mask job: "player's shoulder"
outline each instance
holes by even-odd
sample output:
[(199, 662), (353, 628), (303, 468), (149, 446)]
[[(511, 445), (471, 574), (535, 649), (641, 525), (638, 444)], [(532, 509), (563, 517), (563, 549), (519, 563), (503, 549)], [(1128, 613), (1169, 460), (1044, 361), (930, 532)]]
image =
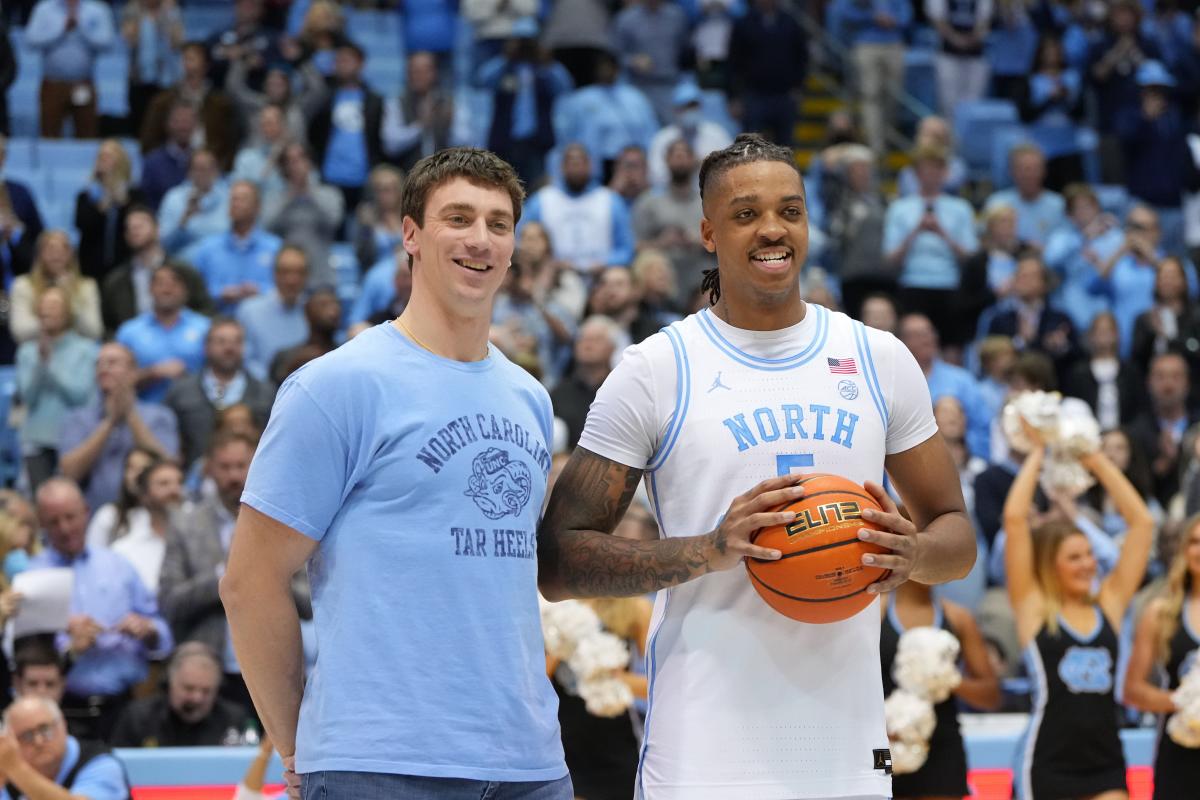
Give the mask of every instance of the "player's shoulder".
[(677, 361), (685, 357), (686, 343), (693, 331), (698, 331), (697, 322), (697, 314), (693, 314), (669, 324), (640, 342), (627, 347), (618, 366), (626, 365), (626, 369), (633, 368), (644, 368), (654, 372), (658, 370), (670, 368), (673, 374)]
[(869, 326), (841, 311), (834, 310), (814, 304), (810, 304), (821, 313), (827, 314), (829, 319), (830, 337), (851, 337), (866, 351), (865, 355), (876, 357), (880, 355), (890, 356), (901, 343), (895, 335), (888, 331), (877, 329)]

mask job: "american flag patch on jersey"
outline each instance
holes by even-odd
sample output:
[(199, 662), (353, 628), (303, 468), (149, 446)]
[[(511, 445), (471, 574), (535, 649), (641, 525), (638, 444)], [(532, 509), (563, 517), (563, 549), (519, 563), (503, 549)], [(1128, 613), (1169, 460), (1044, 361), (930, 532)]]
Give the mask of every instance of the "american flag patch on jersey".
[(832, 374), (857, 374), (858, 370), (855, 360), (851, 358), (841, 359), (827, 358), (827, 362), (829, 370)]

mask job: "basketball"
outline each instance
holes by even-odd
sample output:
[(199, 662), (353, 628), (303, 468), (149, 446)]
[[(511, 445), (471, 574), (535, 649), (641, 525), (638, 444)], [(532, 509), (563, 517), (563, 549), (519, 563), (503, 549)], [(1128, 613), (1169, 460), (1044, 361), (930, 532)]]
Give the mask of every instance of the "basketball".
[(867, 586), (883, 577), (889, 570), (861, 564), (864, 553), (889, 553), (886, 548), (858, 539), (858, 529), (865, 528), (884, 530), (862, 518), (862, 509), (882, 509), (863, 487), (845, 478), (828, 474), (810, 474), (799, 483), (807, 490), (803, 497), (779, 510), (793, 510), (799, 515), (793, 522), (761, 529), (752, 538), (753, 544), (778, 550), (783, 554), (778, 561), (745, 560), (751, 582), (761, 597), (779, 613), (804, 623), (827, 624), (849, 618), (870, 604), (875, 596), (866, 592)]

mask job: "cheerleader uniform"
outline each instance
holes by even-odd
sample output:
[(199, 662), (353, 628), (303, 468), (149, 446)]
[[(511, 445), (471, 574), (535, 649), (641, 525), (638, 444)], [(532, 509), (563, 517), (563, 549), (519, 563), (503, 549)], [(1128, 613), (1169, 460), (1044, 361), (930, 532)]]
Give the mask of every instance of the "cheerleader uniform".
[[(1160, 728), (1154, 770), (1154, 789), (1153, 800), (1171, 800), (1193, 796), (1200, 784), (1200, 750), (1177, 745), (1163, 730), (1166, 718), (1165, 714)], [(1186, 607), (1180, 615), (1179, 624), (1170, 642), (1169, 655), (1166, 667), (1170, 691), (1178, 688), (1182, 678), (1200, 657), (1200, 635), (1187, 620)]]
[[(934, 795), (963, 797), (970, 794), (967, 778), (967, 764), (964, 745), (958, 721), (956, 698), (952, 695), (934, 706), (936, 726), (929, 742), (929, 755), (922, 767), (914, 773), (893, 776), (893, 795), (898, 798)], [(892, 672), (900, 638), (905, 629), (897, 617), (894, 601), (889, 603), (886, 618), (881, 626), (880, 648), (884, 694), (888, 696), (896, 687)], [(955, 633), (945, 619), (941, 604), (934, 603), (934, 626)]]
[(1034, 708), (1022, 751), (1021, 796), (1025, 800), (1062, 800), (1114, 790), (1127, 790), (1125, 761), (1119, 736), (1118, 711), (1114, 696), (1114, 679), (1118, 650), (1118, 636), (1098, 607), (1093, 607), (1096, 623), (1087, 635), (1075, 631), (1060, 616), (1057, 636), (1044, 627), (1024, 653), (1034, 687)]

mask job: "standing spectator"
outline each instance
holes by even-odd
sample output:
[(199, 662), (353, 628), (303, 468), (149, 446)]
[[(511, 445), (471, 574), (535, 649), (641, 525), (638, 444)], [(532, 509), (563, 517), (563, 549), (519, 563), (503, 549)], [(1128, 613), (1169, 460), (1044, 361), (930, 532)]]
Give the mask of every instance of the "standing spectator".
[(453, 59), (459, 22), (458, 3), (453, 0), (423, 0), (419, 2), (406, 4), (400, 18), (405, 53), (428, 52), (438, 57), (440, 70), (449, 75), (455, 65)]
[[(943, 116), (930, 115), (922, 118), (918, 124), (914, 142), (914, 151), (929, 146), (941, 148), (948, 154), (947, 171), (942, 190), (947, 194), (960, 195), (967, 181), (968, 175), (966, 163), (963, 158), (955, 153), (953, 132), (950, 125)], [(900, 196), (907, 196), (918, 193), (919, 189), (914, 167), (909, 164), (900, 171), (897, 181), (897, 191)]]
[(573, 86), (571, 78), (565, 67), (552, 59), (548, 51), (539, 48), (536, 38), (536, 25), (531, 18), (513, 27), (513, 37), (505, 44), (503, 53), (495, 56), (480, 66), (476, 83), (492, 92), (492, 114), (488, 137), (488, 148), (514, 165), (527, 186), (536, 185), (544, 172), (546, 156), (555, 144), (555, 133), (552, 117), (559, 98), (566, 96)]
[(142, 192), (131, 184), (131, 165), (129, 157), (121, 143), (115, 139), (107, 139), (101, 143), (93, 170), (91, 182), (77, 194), (75, 208), (75, 226), (80, 233), (78, 250), (81, 270), (84, 275), (101, 282), (111, 269), (128, 258), (130, 254), (124, 236), (126, 214), (132, 206), (145, 202)]
[(158, 219), (162, 244), (170, 255), (188, 258), (196, 245), (208, 235), (224, 232), (228, 229), (228, 186), (221, 176), (219, 164), (214, 154), (201, 148), (192, 154), (187, 180), (168, 191), (159, 210)]
[[(32, 194), (27, 186), (22, 183), (5, 178), (0, 184), (0, 267), (3, 271), (3, 287), (6, 291), (11, 289), (13, 278), (28, 271), (33, 259), (34, 246), (43, 231), (43, 223)], [(2, 172), (7, 153), (7, 138), (0, 134), (0, 172)]]
[(733, 141), (729, 131), (717, 123), (704, 119), (701, 104), (702, 99), (700, 91), (693, 83), (679, 84), (673, 93), (674, 122), (665, 126), (654, 135), (647, 154), (651, 184), (658, 187), (665, 186), (669, 177), (665, 158), (667, 147), (676, 140), (682, 138), (690, 144), (697, 159), (701, 161), (712, 152), (729, 146)]
[(235, 158), (230, 180), (244, 180), (253, 182), (261, 191), (277, 189), (281, 181), (278, 174), (278, 166), (283, 147), (291, 141), (285, 124), (284, 111), (280, 106), (270, 104), (262, 107), (256, 114), (255, 134), (251, 142), (240, 150)]
[(701, 16), (693, 28), (690, 43), (695, 56), (695, 68), (697, 81), (701, 87), (726, 93), (730, 89), (729, 58), (734, 22), (731, 10), (731, 0), (704, 0), (700, 5)]
[(320, 287), (311, 292), (304, 306), (304, 312), (308, 330), (308, 339), (293, 347), (279, 351), (271, 362), (269, 377), (274, 386), (281, 386), (288, 376), (305, 363), (335, 350), (340, 343), (339, 336), (342, 326), (342, 306), (335, 290), (329, 287)]
[(671, 99), (674, 88), (679, 82), (684, 54), (688, 44), (688, 22), (684, 11), (678, 4), (664, 0), (634, 0), (614, 18), (612, 33), (615, 47), (622, 59), (622, 66), (629, 76), (631, 83), (645, 93), (662, 124), (666, 124), (671, 115)]
[(93, 279), (82, 276), (67, 232), (59, 230), (47, 230), (39, 237), (36, 250), (37, 255), (31, 273), (16, 278), (12, 287), (9, 326), (14, 340), (18, 343), (37, 339), (41, 332), (36, 308), (39, 298), (46, 289), (53, 286), (61, 288), (68, 296), (71, 308), (74, 329), (81, 335), (97, 341), (103, 332), (100, 310), (99, 292)]
[(1028, 77), (1028, 84), (1025, 90), (1022, 118), (1030, 124), (1030, 135), (1040, 146), (1046, 158), (1046, 185), (1059, 192), (1069, 184), (1083, 179), (1083, 166), (1078, 143), (1079, 123), (1083, 105), (1082, 80), (1080, 73), (1067, 64), (1065, 51), (1060, 39), (1048, 36), (1039, 43), (1035, 60), (1035, 72)]
[(34, 491), (57, 470), (60, 433), (66, 414), (89, 401), (95, 388), (94, 365), (98, 348), (95, 342), (71, 330), (72, 312), (68, 293), (60, 287), (49, 287), (41, 293), (37, 306), (39, 333), (36, 339), (24, 342), (17, 351), (17, 390), (25, 409), (25, 418), (20, 430), (20, 438), (30, 490)]
[(63, 712), (56, 703), (46, 698), (32, 697), (18, 700), (5, 712), (5, 726), (7, 733), (0, 744), (0, 774), (6, 775), (15, 797), (63, 797), (85, 797), (89, 800), (122, 800), (130, 796), (131, 790), (120, 761), (105, 746), (92, 741), (82, 741), (67, 733)]
[(184, 29), (182, 15), (177, 5), (171, 0), (134, 0), (127, 4), (122, 12), (120, 28), (129, 53), (128, 103), (130, 130), (141, 131), (146, 112), (155, 96), (175, 84), (179, 79), (181, 71), (179, 50), (184, 41)]
[(568, 431), (567, 448), (573, 448), (581, 435), (588, 410), (600, 386), (611, 372), (613, 357), (622, 338), (626, 337), (615, 322), (606, 316), (590, 316), (580, 325), (575, 341), (570, 372), (555, 388), (550, 395), (555, 415), (566, 423)]
[(1132, 347), (1133, 330), (1138, 317), (1153, 306), (1154, 290), (1159, 265), (1166, 254), (1161, 245), (1161, 229), (1158, 217), (1154, 210), (1144, 205), (1137, 205), (1127, 214), (1124, 241), (1097, 269), (1091, 290), (1105, 299), (1117, 320), (1119, 326), (1122, 358), (1129, 357)]
[(269, 64), (279, 61), (281, 57), (277, 41), (279, 34), (263, 24), (264, 0), (235, 0), (234, 5), (234, 24), (231, 28), (213, 33), (207, 42), (210, 66), (209, 77), (215, 86), (225, 86), (228, 72), (234, 62), (246, 66), (248, 82), (255, 87), (261, 87)]
[(1081, 399), (1090, 406), (1102, 430), (1109, 430), (1131, 422), (1141, 406), (1144, 394), (1141, 377), (1138, 371), (1129, 361), (1120, 359), (1118, 350), (1119, 342), (1117, 323), (1111, 312), (1103, 311), (1095, 316), (1087, 333), (1087, 355), (1073, 366), (1063, 382), (1063, 394)]
[(207, 645), (199, 642), (185, 642), (175, 650), (167, 667), (167, 693), (136, 699), (124, 710), (113, 731), (112, 744), (118, 747), (167, 747), (216, 746), (242, 743), (242, 737), (249, 722), (246, 709), (218, 696), (223, 676), (221, 660)]
[(1017, 212), (1017, 235), (1022, 241), (1038, 248), (1044, 247), (1051, 233), (1065, 221), (1065, 202), (1059, 194), (1045, 188), (1046, 166), (1045, 156), (1037, 145), (1025, 144), (1013, 148), (1009, 154), (1009, 167), (1014, 187), (997, 191), (988, 198), (985, 210), (1001, 205), (1011, 206)]
[(940, 50), (935, 61), (939, 106), (943, 114), (952, 114), (959, 103), (979, 99), (985, 96), (989, 82), (989, 65), (984, 56), (985, 42), (991, 26), (993, 11), (993, 0), (925, 0), (926, 15), (939, 34)]
[(995, 10), (990, 32), (986, 38), (985, 45), (991, 80), (991, 96), (1009, 100), (1019, 107), (1025, 103), (1029, 75), (1033, 69), (1035, 53), (1039, 39), (1039, 34), (1032, 21), (1028, 3), (1024, 0), (994, 0)]
[(847, 313), (858, 319), (864, 298), (878, 292), (894, 294), (897, 273), (879, 258), (883, 248), (883, 236), (886, 205), (876, 182), (874, 153), (864, 145), (846, 145), (839, 162), (840, 187), (826, 213), (832, 259), (841, 284), (842, 305)]
[(1150, 461), (1155, 497), (1163, 507), (1168, 507), (1180, 485), (1179, 467), (1183, 435), (1200, 417), (1188, 404), (1190, 383), (1187, 359), (1179, 352), (1170, 350), (1153, 357), (1148, 367), (1147, 388), (1149, 402), (1127, 427), (1127, 432), (1132, 442)]
[[(334, 74), (335, 50), (345, 39), (345, 20), (339, 5), (329, 0), (314, 0), (307, 7), (301, 27), (294, 41), (284, 40), (280, 43), (282, 53), (287, 60), (294, 63), (309, 63), (323, 76), (327, 78)], [(303, 3), (296, 3), (293, 8), (303, 7)]]
[(1103, 180), (1108, 183), (1123, 183), (1128, 168), (1123, 164), (1123, 152), (1117, 134), (1117, 122), (1124, 113), (1136, 111), (1140, 105), (1140, 94), (1136, 74), (1144, 60), (1159, 58), (1160, 54), (1156, 44), (1140, 32), (1141, 5), (1135, 0), (1115, 0), (1109, 8), (1107, 32), (1089, 47), (1087, 58), (1088, 79), (1093, 87), (1096, 105), (1096, 127), (1101, 136), (1100, 160)]
[(197, 123), (196, 111), (191, 105), (181, 101), (172, 106), (168, 112), (166, 122), (166, 142), (143, 158), (142, 189), (147, 204), (157, 212), (168, 191), (182, 183), (187, 175), (193, 152), (192, 143)]
[(293, 142), (284, 148), (281, 158), (281, 171), (284, 182), (281, 188), (265, 197), (261, 218), (263, 227), (280, 238), (304, 249), (308, 258), (310, 285), (332, 285), (336, 279), (329, 257), (329, 249), (342, 222), (345, 192), (321, 182), (305, 147)]
[(279, 238), (262, 230), (258, 225), (260, 203), (258, 187), (249, 181), (237, 181), (231, 188), (229, 194), (229, 231), (209, 235), (197, 245), (192, 258), (193, 265), (204, 279), (209, 293), (221, 313), (231, 313), (242, 300), (271, 288), (271, 270), (275, 255), (283, 243)]
[(1019, 254), (1034, 247), (1019, 238), (1017, 232), (1017, 212), (1009, 205), (993, 205), (983, 216), (984, 229), (980, 249), (965, 262), (960, 287), (961, 311), (969, 317), (974, 329), (988, 326), (990, 315), (1008, 308)]
[(541, 38), (542, 45), (550, 50), (555, 60), (564, 65), (572, 77), (574, 85), (578, 88), (588, 86), (596, 80), (600, 61), (605, 57), (612, 58), (610, 31), (609, 4), (601, 0), (556, 0), (550, 7)]
[[(307, 142), (307, 121), (305, 110), (317, 104), (325, 91), (325, 78), (309, 61), (294, 69), (286, 63), (271, 64), (267, 69), (260, 91), (248, 85), (248, 67), (244, 61), (238, 60), (231, 65), (226, 78), (226, 90), (238, 105), (242, 119), (252, 120), (268, 105), (275, 105), (281, 110), (287, 138), (294, 141)], [(294, 79), (300, 83), (299, 87), (292, 86)]]
[(170, 138), (167, 122), (171, 109), (179, 103), (186, 103), (194, 109), (199, 122), (201, 138), (192, 144), (203, 147), (215, 155), (223, 171), (230, 169), (241, 137), (240, 118), (233, 100), (219, 88), (214, 88), (208, 77), (208, 56), (205, 44), (198, 42), (188, 42), (182, 50), (183, 77), (177, 84), (154, 97), (147, 110), (140, 132), (142, 153), (150, 153)]
[(387, 164), (375, 167), (371, 172), (368, 185), (368, 195), (355, 211), (355, 230), (354, 245), (356, 261), (364, 269), (375, 264), (403, 243), (403, 214), (401, 210), (401, 201), (404, 176), (399, 169)]
[(608, 265), (629, 265), (633, 255), (633, 234), (629, 213), (619, 196), (606, 187), (591, 185), (591, 162), (588, 152), (579, 144), (568, 144), (562, 153), (562, 186), (547, 185), (530, 197), (523, 214), (522, 225), (534, 221), (542, 222), (553, 244), (555, 257), (567, 262), (584, 275), (594, 274)]
[(210, 324), (208, 318), (187, 308), (187, 284), (181, 271), (170, 263), (157, 267), (151, 279), (150, 290), (153, 301), (152, 310), (127, 321), (118, 329), (115, 338), (135, 356), (139, 370), (138, 380), (139, 396), (144, 400), (159, 402), (165, 397), (169, 382), (185, 374), (198, 372), (203, 362), (203, 343)]
[[(1189, 307), (1188, 277), (1180, 258), (1168, 256), (1158, 263), (1153, 290), (1153, 305), (1135, 319), (1132, 335), (1131, 361), (1135, 364), (1148, 365), (1154, 355), (1179, 347), (1186, 347), (1185, 340), (1190, 314), (1194, 319), (1195, 313)], [(1200, 354), (1189, 353), (1189, 360), (1193, 363)]]
[(344, 41), (337, 46), (333, 78), (325, 100), (311, 118), (308, 134), (314, 152), (320, 160), (321, 174), (326, 182), (341, 190), (346, 208), (356, 208), (371, 166), (381, 161), (383, 151), (381, 137), (384, 101), (364, 83), (362, 77), (364, 53), (355, 43)]
[(36, 496), (37, 513), (48, 544), (45, 551), (31, 559), (30, 570), (47, 567), (70, 567), (75, 575), (67, 630), (58, 634), (57, 645), (75, 660), (68, 673), (62, 705), (74, 727), (88, 738), (107, 739), (120, 712), (132, 697), (132, 689), (148, 675), (148, 658), (163, 658), (172, 650), (172, 635), (159, 613), (156, 601), (128, 560), (107, 550), (86, 548), (85, 537), (89, 507), (76, 482), (59, 476), (43, 483)]
[(950, 345), (962, 344), (974, 331), (965, 330), (961, 320), (955, 320), (952, 299), (960, 284), (960, 266), (977, 248), (973, 210), (965, 200), (943, 194), (947, 160), (946, 151), (935, 147), (922, 147), (912, 157), (920, 191), (916, 195), (898, 198), (889, 205), (885, 218), (883, 254), (891, 268), (899, 271), (900, 302), (907, 310), (918, 311), (930, 317)]
[(669, 325), (683, 318), (682, 305), (678, 300), (681, 294), (678, 287), (677, 272), (671, 261), (660, 251), (648, 248), (639, 251), (630, 269), (634, 284), (633, 291), (638, 303), (637, 315), (630, 327), (631, 343), (637, 344)]
[[(130, 253), (129, 259), (116, 267), (103, 281), (101, 292), (101, 310), (106, 333), (111, 336), (123, 322), (152, 310), (153, 300), (150, 291), (151, 278), (155, 270), (166, 262), (166, 252), (159, 241), (157, 221), (152, 211), (147, 206), (133, 206), (127, 213), (124, 227), (126, 244)], [(202, 279), (192, 268), (176, 263), (177, 267), (184, 276), (188, 285), (188, 306), (194, 310), (204, 313), (211, 313), (211, 302)]]
[(284, 245), (276, 254), (274, 266), (274, 287), (268, 292), (247, 299), (237, 307), (236, 318), (244, 329), (246, 370), (256, 378), (262, 380), (266, 378), (269, 366), (277, 353), (302, 343), (308, 335), (308, 328), (300, 298), (308, 281), (307, 257), (303, 249), (292, 245)]
[(247, 374), (244, 361), (244, 332), (238, 322), (229, 318), (217, 318), (211, 325), (205, 338), (203, 367), (198, 373), (185, 375), (173, 381), (163, 403), (174, 412), (179, 424), (183, 466), (187, 468), (208, 449), (215, 427), (217, 415), (230, 406), (244, 404), (253, 412), (255, 425), (260, 430), (265, 427), (275, 393), (273, 387)]
[(59, 441), (59, 469), (62, 474), (84, 486), (89, 507), (94, 508), (118, 500), (126, 458), (135, 445), (154, 452), (165, 458), (173, 458), (178, 452), (177, 422), (170, 411), (158, 403), (142, 403), (136, 397), (137, 366), (133, 355), (125, 345), (112, 342), (102, 345), (96, 359), (96, 379), (97, 395), (85, 406), (68, 413), (63, 423)]
[(534, 20), (541, 10), (540, 4), (535, 0), (465, 0), (461, 5), (461, 15), (474, 26), (475, 43), (472, 64), (475, 69), (500, 53), (506, 41), (514, 37), (520, 30), (520, 26)]
[(99, 0), (39, 0), (34, 9), (25, 33), (26, 44), (42, 53), (42, 81), (39, 95), (40, 135), (49, 138), (61, 138), (63, 122), (69, 116), (73, 119), (75, 138), (96, 138), (99, 134), (95, 83), (93, 79), (96, 62), (100, 54), (112, 46), (116, 38), (111, 8)]
[(611, 177), (607, 184), (609, 189), (616, 193), (624, 202), (627, 209), (631, 211), (636, 202), (649, 190), (649, 171), (645, 149), (637, 145), (628, 145), (619, 152), (613, 164)]
[(800, 97), (807, 74), (808, 48), (807, 36), (794, 16), (780, 5), (779, 0), (755, 0), (747, 13), (734, 24), (729, 50), (729, 63), (735, 94), (742, 106), (742, 122), (745, 130), (760, 133), (778, 144), (791, 147), (794, 139), (793, 131)]
[(1094, 191), (1084, 184), (1072, 184), (1063, 191), (1067, 214), (1066, 222), (1051, 235), (1044, 250), (1045, 263), (1058, 275), (1059, 287), (1054, 294), (1056, 305), (1071, 315), (1077, 331), (1087, 329), (1096, 313), (1110, 308), (1108, 300), (1093, 290), (1101, 268), (1122, 246), (1125, 238), (1117, 220), (1113, 215), (1104, 212)]
[(882, 0), (878, 3), (861, 0), (837, 0), (833, 9), (844, 25), (849, 42), (857, 80), (855, 87), (860, 116), (867, 143), (876, 154), (886, 151), (886, 131), (894, 125), (895, 102), (903, 87), (905, 48), (905, 31), (911, 23), (913, 14), (912, 0)]
[(398, 97), (387, 99), (384, 104), (379, 135), (382, 152), (405, 169), (411, 168), (419, 159), (448, 146), (454, 115), (453, 97), (440, 88), (437, 63), (432, 53), (422, 51), (408, 55), (405, 91)]
[(696, 156), (687, 140), (679, 139), (669, 146), (666, 156), (670, 179), (665, 187), (647, 192), (635, 203), (632, 212), (634, 230), (639, 246), (647, 246), (662, 251), (684, 276), (684, 283), (679, 289), (682, 296), (688, 296), (700, 286), (702, 268), (709, 259), (700, 236), (700, 223), (704, 215), (696, 174), (699, 165)]
[(15, 81), (18, 69), (18, 65), (13, 52), (7, 25), (5, 19), (0, 19), (0, 136), (8, 136), (10, 127), (7, 97), (7, 92), (9, 88)]

